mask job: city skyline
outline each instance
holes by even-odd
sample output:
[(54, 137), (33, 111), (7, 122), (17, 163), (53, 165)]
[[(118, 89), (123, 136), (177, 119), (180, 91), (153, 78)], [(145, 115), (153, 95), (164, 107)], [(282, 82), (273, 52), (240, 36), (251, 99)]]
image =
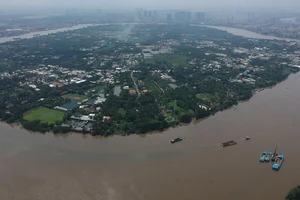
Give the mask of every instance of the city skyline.
[(79, 0), (13, 0), (9, 1), (5, 0), (0, 0), (0, 5), (3, 7), (9, 7), (24, 6), (29, 7), (36, 6), (40, 7), (47, 6), (60, 6), (58, 7), (74, 6), (87, 7), (98, 6), (102, 8), (117, 9), (124, 9), (140, 7), (159, 8), (168, 8), (172, 9), (177, 8), (191, 9), (201, 7), (260, 7), (264, 7), (268, 6), (272, 8), (294, 8), (300, 6), (300, 2), (296, 0), (289, 0), (285, 1), (279, 0), (231, 0), (227, 1), (217, 0), (212, 0), (208, 2), (203, 0), (193, 0), (179, 1), (175, 2), (171, 0), (163, 0), (165, 1), (154, 0), (100, 0), (102, 1), (90, 0), (83, 1)]

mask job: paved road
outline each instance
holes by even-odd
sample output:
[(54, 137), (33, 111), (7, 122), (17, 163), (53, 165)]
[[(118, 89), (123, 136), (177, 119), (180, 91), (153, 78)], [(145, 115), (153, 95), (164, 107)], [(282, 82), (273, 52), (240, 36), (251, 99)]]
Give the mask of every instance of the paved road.
[(133, 77), (133, 71), (131, 71), (131, 78), (134, 83), (137, 93), (138, 93), (138, 97), (137, 97), (138, 99), (141, 95), (141, 93)]
[(165, 92), (160, 86), (157, 82), (154, 81), (154, 82), (157, 86), (162, 92), (162, 93), (166, 93)]

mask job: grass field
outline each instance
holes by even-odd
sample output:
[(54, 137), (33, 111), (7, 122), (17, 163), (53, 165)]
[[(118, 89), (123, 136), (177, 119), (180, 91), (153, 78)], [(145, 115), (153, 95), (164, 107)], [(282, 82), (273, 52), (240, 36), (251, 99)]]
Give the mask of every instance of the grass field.
[(75, 94), (66, 94), (62, 96), (63, 98), (68, 99), (74, 102), (80, 102), (88, 98), (87, 96)]
[(55, 124), (55, 122), (60, 121), (63, 119), (64, 115), (64, 113), (60, 111), (50, 109), (42, 107), (40, 107), (31, 110), (25, 113), (23, 117), (25, 120), (30, 121), (40, 120), (42, 123)]
[(204, 101), (204, 103), (208, 103), (209, 104), (214, 103), (218, 101), (218, 98), (209, 94), (205, 93), (201, 93), (203, 94), (197, 94), (196, 97), (198, 99)]
[(171, 64), (172, 66), (177, 67), (184, 67), (188, 65), (187, 62), (187, 57), (183, 55), (173, 54), (159, 54), (155, 55), (151, 58), (145, 60), (145, 62), (151, 64), (155, 64), (155, 61), (164, 61)]
[(170, 101), (167, 106), (169, 107), (167, 108), (171, 108), (174, 112), (178, 114), (178, 116), (181, 116), (185, 114), (189, 114), (194, 115), (194, 112), (191, 110), (185, 110), (177, 105), (177, 101), (175, 100), (171, 101)]

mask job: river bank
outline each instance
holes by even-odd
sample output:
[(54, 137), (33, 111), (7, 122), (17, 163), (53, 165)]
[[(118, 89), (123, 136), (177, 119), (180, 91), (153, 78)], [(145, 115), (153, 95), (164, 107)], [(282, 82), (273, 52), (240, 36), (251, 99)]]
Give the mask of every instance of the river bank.
[(70, 31), (79, 29), (84, 28), (91, 26), (97, 26), (97, 24), (79, 24), (79, 25), (66, 28), (62, 28), (51, 30), (40, 31), (27, 33), (28, 34), (24, 34), (17, 36), (5, 37), (1, 37), (0, 40), (0, 44), (3, 43), (14, 41), (17, 39), (27, 39), (35, 37), (40, 36), (57, 33), (66, 31)]
[(289, 42), (295, 41), (296, 42), (300, 42), (300, 40), (288, 38), (283, 38), (269, 35), (265, 35), (251, 31), (244, 29), (230, 27), (218, 26), (205, 26), (207, 27), (216, 29), (226, 31), (229, 33), (239, 36), (241, 36), (254, 39), (258, 39), (273, 40), (283, 40)]

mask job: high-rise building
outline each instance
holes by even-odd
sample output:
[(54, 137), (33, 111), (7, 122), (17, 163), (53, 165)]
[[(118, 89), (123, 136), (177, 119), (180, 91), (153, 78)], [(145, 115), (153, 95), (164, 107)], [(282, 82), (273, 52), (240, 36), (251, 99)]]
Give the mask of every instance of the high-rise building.
[(173, 14), (169, 13), (167, 15), (167, 20), (168, 22), (172, 21), (172, 15)]
[(152, 20), (156, 21), (157, 19), (158, 21), (158, 11), (156, 9), (154, 12), (153, 10), (152, 16)]
[(205, 13), (203, 12), (197, 12), (196, 15), (196, 21), (199, 22), (204, 22), (205, 18)]
[(148, 14), (148, 13), (145, 9), (144, 14), (144, 18), (147, 18)]
[(148, 11), (148, 18), (151, 18), (152, 16), (152, 11)]
[(178, 22), (189, 22), (191, 19), (191, 12), (187, 11), (179, 11), (175, 12), (175, 20)]

